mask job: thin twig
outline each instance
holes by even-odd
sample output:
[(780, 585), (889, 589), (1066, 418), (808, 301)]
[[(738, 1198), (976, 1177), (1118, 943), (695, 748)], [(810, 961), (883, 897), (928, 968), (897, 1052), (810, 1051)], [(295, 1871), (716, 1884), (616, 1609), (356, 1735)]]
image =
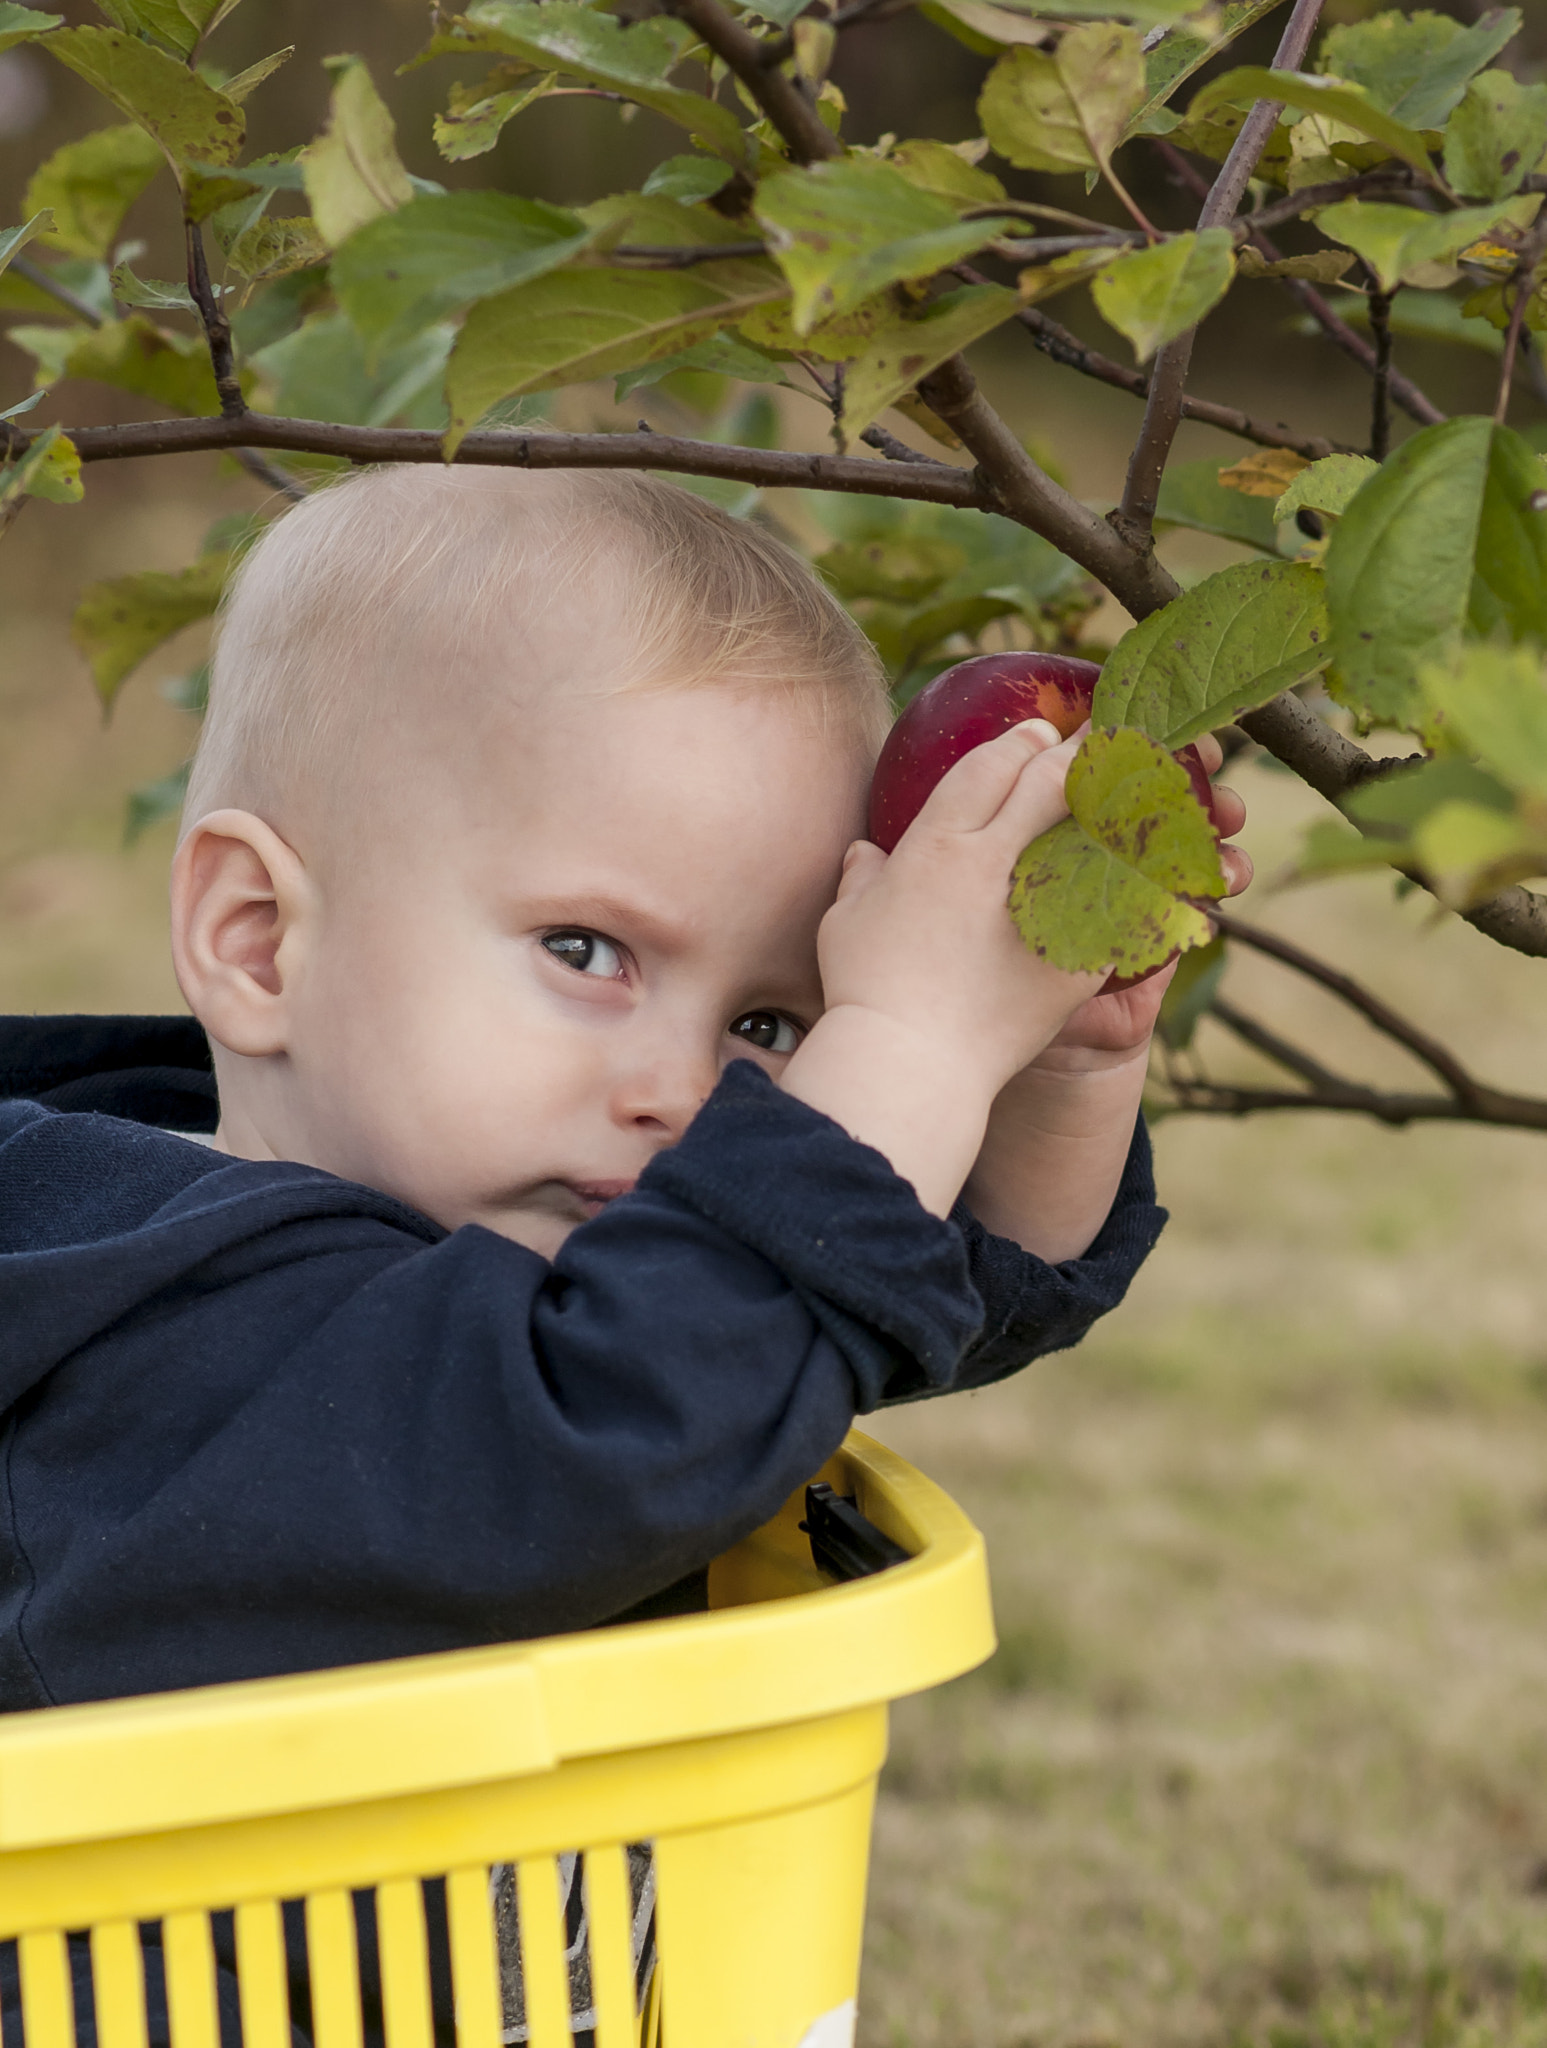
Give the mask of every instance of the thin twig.
[(841, 155), (843, 146), (822, 121), (815, 105), (777, 63), (764, 65), (765, 43), (714, 0), (672, 0), (668, 10), (689, 25), (703, 43), (733, 71), (793, 151), (797, 161), (809, 164)]
[(1532, 294), (1532, 279), (1528, 273), (1517, 284), (1504, 346), (1497, 397), (1493, 415), (1495, 423), (1501, 426), (1506, 423), (1516, 360), (1520, 343), (1526, 309)]
[(1064, 254), (1090, 250), (1109, 250), (1115, 253), (1139, 245), (1142, 239), (1138, 234), (1118, 231), (1099, 234), (1073, 235), (1058, 237), (1041, 237), (1027, 240), (999, 239), (990, 244), (994, 254), (1006, 261), (1021, 264), (1034, 264), (1050, 260)]
[[(1090, 346), (1037, 307), (1023, 308), (1016, 317), (1039, 349), (1058, 364), (1141, 398), (1147, 395), (1149, 380), (1145, 372), (1116, 361)], [(1328, 437), (1298, 432), (1282, 423), (1268, 424), (1237, 408), (1183, 394), (1182, 417), (1215, 427), (1260, 446), (1290, 449), (1312, 462), (1333, 453), (1357, 451)]]
[(1392, 336), (1390, 316), (1395, 294), (1376, 289), (1371, 290), (1368, 301), (1371, 330), (1375, 348), (1375, 371), (1372, 390), (1372, 411), (1369, 456), (1378, 463), (1384, 463), (1389, 452), (1391, 428), (1390, 392), (1392, 369)]
[(644, 245), (618, 245), (609, 252), (607, 261), (633, 268), (656, 270), (679, 270), (713, 262), (762, 257), (768, 253), (766, 243), (751, 240), (737, 243), (705, 244), (676, 247)]
[(276, 465), (269, 462), (251, 447), (238, 447), (231, 451), (233, 459), (248, 473), (268, 488), (292, 503), (302, 502), (308, 495), (306, 488), (298, 480)]
[[(1197, 333), (1196, 325), (1163, 346), (1157, 353), (1151, 374), (1144, 421), (1130, 460), (1122, 502), (1111, 518), (1131, 546), (1151, 545), (1154, 519), (1163, 473), (1182, 418), (1186, 378)], [(1202, 207), (1197, 224), (1200, 231), (1230, 223), (1282, 111), (1282, 102), (1259, 100), (1248, 113)], [(1273, 70), (1295, 70), (1305, 58), (1324, 0), (1296, 0), (1273, 60)]]
[(1235, 1087), (1173, 1075), (1167, 1078), (1179, 1113), (1236, 1116), (1283, 1110), (1317, 1110), (1361, 1114), (1396, 1129), (1422, 1121), (1453, 1121), (1531, 1130), (1547, 1129), (1547, 1102), (1492, 1091), (1476, 1105), (1464, 1105), (1447, 1095), (1386, 1093), (1357, 1083), (1342, 1083), (1335, 1089), (1276, 1090)]
[(1239, 1039), (1287, 1070), (1296, 1074), (1313, 1088), (1330, 1092), (1340, 1091), (1350, 1085), (1314, 1058), (1237, 1008), (1223, 997), (1215, 996), (1207, 1012)]
[(50, 296), (59, 304), (93, 327), (99, 327), (105, 323), (101, 312), (59, 279), (43, 265), (24, 255), (17, 255), (10, 260), (10, 270)]
[[(1338, 316), (1320, 292), (1306, 280), (1285, 277), (1282, 285), (1336, 346), (1373, 376), (1375, 365), (1375, 352), (1372, 344)], [(1394, 371), (1390, 379), (1390, 398), (1419, 424), (1441, 424), (1447, 417), (1411, 379)], [(1154, 143), (1177, 179), (1200, 197), (1208, 191), (1207, 183), (1179, 151), (1162, 138)], [(1280, 249), (1247, 216), (1248, 238), (1268, 262), (1282, 261)]]
[(246, 411), (245, 400), (235, 366), (230, 322), (212, 287), (205, 256), (201, 225), (189, 219), (185, 224), (188, 265), (188, 287), (203, 327), (222, 413), (226, 418), (240, 418)]
[(862, 443), (876, 450), (889, 462), (936, 463), (943, 467), (953, 467), (937, 458), (917, 451), (879, 425), (875, 424), (863, 430), (859, 437)]
[(1099, 222), (1055, 206), (1014, 199), (964, 208), (960, 217), (965, 220), (995, 219), (1007, 216), (1049, 221), (1094, 235), (1114, 236), (1130, 242), (1138, 242), (1143, 238), (1136, 233)]
[(1237, 218), (1234, 226), (1238, 242), (1248, 239), (1253, 234), (1300, 218), (1306, 213), (1351, 197), (1367, 197), (1374, 192), (1401, 192), (1415, 189), (1412, 175), (1405, 166), (1385, 165), (1344, 179), (1301, 188), (1288, 196)]
[(1278, 960), (1332, 993), (1384, 1035), (1400, 1045), (1434, 1073), (1458, 1099), (1469, 1100), (1482, 1086), (1444, 1046), (1407, 1020), (1354, 979), (1279, 935), (1222, 914), (1211, 914), (1211, 920), (1225, 938)]

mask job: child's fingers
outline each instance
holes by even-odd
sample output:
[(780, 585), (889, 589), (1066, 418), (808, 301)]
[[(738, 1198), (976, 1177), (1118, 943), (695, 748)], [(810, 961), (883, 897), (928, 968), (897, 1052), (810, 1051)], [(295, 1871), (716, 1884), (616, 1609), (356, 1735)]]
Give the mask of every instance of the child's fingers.
[(1216, 785), (1213, 790), (1212, 804), (1214, 821), (1223, 838), (1231, 838), (1244, 826), (1247, 814), (1245, 803), (1235, 791), (1226, 786)]
[(886, 866), (887, 856), (872, 842), (861, 840), (851, 843), (844, 857), (836, 900), (848, 900), (862, 893)]
[(921, 809), (910, 832), (922, 827), (962, 833), (980, 830), (996, 818), (1029, 763), (1061, 744), (1056, 728), (1046, 720), (1030, 720), (963, 755), (940, 780)]
[(1206, 772), (1211, 778), (1220, 771), (1223, 764), (1223, 748), (1217, 737), (1210, 733), (1202, 736), (1193, 743)]
[(1251, 883), (1254, 873), (1254, 866), (1250, 855), (1240, 847), (1227, 845), (1220, 848), (1221, 863), (1227, 884), (1226, 895), (1232, 897), (1242, 893)]
[(991, 822), (994, 841), (1002, 843), (1007, 861), (1013, 864), (1027, 844), (1069, 815), (1064, 783), (1071, 763), (1089, 728), (1085, 728), (1033, 757), (1023, 769)]

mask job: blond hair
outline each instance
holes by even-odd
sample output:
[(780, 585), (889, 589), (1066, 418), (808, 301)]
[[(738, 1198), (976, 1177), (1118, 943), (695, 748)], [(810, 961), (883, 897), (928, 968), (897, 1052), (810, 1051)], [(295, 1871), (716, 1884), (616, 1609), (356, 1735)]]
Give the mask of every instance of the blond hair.
[(298, 785), (320, 783), (335, 802), (367, 743), (415, 725), (414, 712), (457, 718), (489, 679), (491, 640), (510, 651), (506, 667), (519, 678), (521, 635), (563, 603), (606, 601), (625, 625), (632, 657), (616, 688), (725, 684), (780, 689), (811, 701), (820, 716), (875, 747), (890, 722), (883, 673), (869, 641), (795, 553), (760, 526), (728, 515), (686, 490), (641, 473), (392, 465), (360, 472), (316, 492), (266, 531), (242, 564), (223, 603), (208, 711), (184, 808), (185, 826), (228, 804), (270, 817), (291, 807)]

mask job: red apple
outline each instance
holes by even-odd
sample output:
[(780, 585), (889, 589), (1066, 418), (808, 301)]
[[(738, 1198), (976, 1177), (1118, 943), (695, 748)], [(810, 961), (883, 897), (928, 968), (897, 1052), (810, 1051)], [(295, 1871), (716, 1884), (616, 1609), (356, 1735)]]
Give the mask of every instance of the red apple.
[[(1033, 651), (974, 656), (945, 671), (924, 688), (900, 714), (879, 757), (871, 789), (868, 836), (886, 852), (892, 851), (940, 778), (962, 755), (1030, 718), (1047, 720), (1066, 738), (1088, 719), (1100, 667), (1090, 661)], [(1186, 745), (1175, 756), (1188, 771), (1193, 793), (1213, 820), (1212, 795), (1208, 775), (1194, 745)]]
[[(941, 673), (911, 701), (895, 723), (878, 760), (870, 795), (868, 837), (890, 854), (940, 778), (960, 757), (1018, 724), (1034, 718), (1051, 722), (1065, 739), (1089, 718), (1099, 666), (1089, 661), (1031, 650), (970, 658)], [(1189, 743), (1174, 756), (1187, 770), (1194, 795), (1214, 822), (1211, 784), (1197, 749)], [(1149, 977), (1111, 976), (1102, 992), (1123, 990)]]

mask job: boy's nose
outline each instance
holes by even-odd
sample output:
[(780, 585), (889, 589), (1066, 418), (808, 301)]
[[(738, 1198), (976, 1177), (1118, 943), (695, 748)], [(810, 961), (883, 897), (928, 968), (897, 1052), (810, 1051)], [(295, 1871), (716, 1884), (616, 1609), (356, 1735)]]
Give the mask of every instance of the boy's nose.
[(679, 1046), (658, 1052), (630, 1067), (615, 1086), (613, 1106), (617, 1119), (663, 1144), (677, 1143), (713, 1089), (718, 1077), (718, 1066), (713, 1054)]

